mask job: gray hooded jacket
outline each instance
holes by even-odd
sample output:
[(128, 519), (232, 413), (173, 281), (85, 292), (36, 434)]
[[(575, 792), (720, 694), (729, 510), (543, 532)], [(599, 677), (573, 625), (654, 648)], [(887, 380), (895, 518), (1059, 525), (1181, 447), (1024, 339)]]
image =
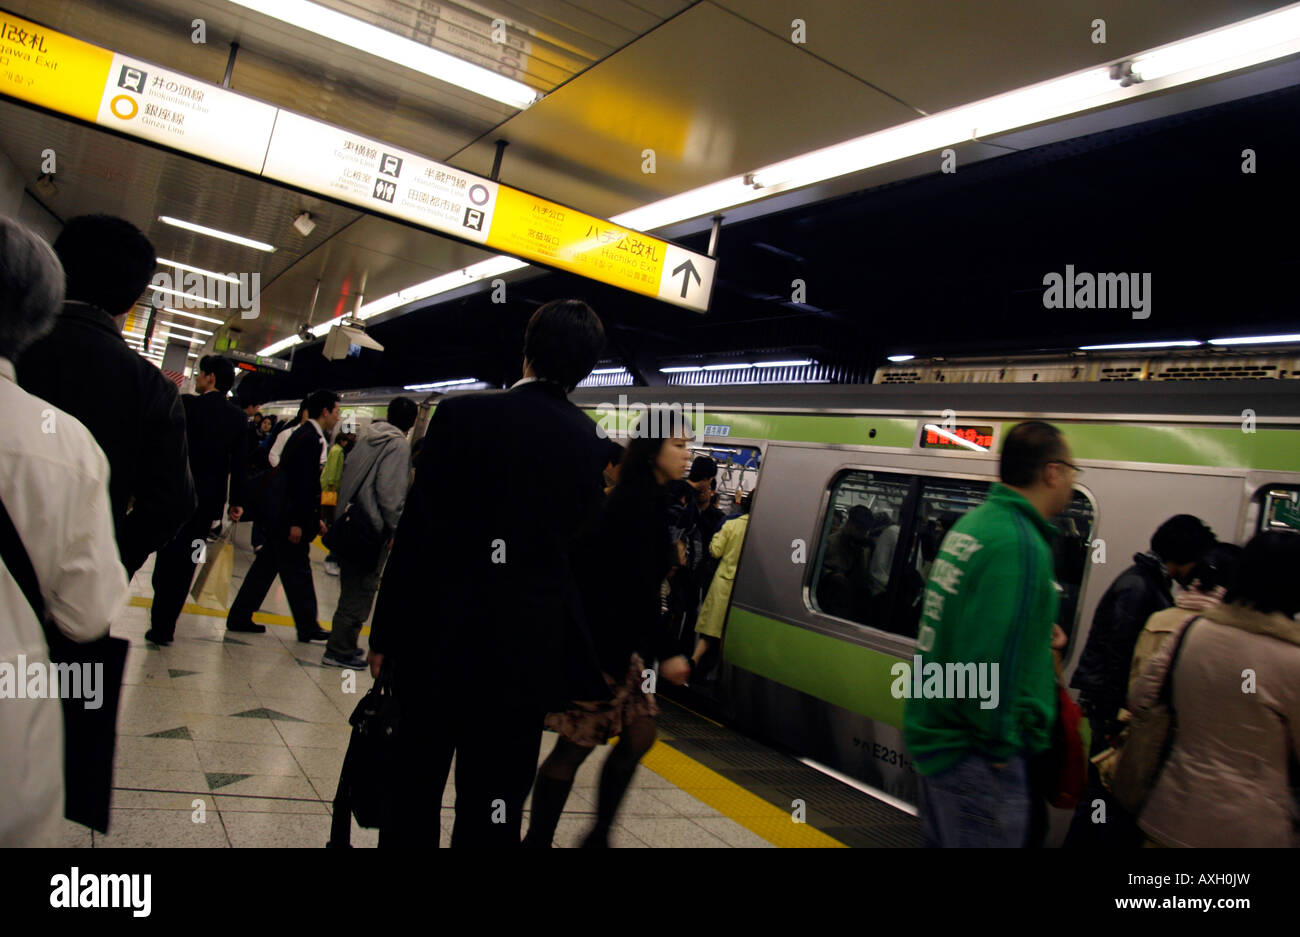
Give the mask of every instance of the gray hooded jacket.
[(410, 446), (401, 430), (388, 422), (375, 422), (358, 440), (345, 462), (339, 490), (338, 514), (354, 501), (374, 528), (388, 537), (395, 530), (406, 499), (410, 462)]

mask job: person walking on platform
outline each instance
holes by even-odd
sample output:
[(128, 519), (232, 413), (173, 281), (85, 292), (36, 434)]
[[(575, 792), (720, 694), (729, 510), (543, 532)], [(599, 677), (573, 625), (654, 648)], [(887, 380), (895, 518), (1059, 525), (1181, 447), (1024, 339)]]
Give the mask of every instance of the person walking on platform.
[(644, 690), (646, 664), (660, 660), (660, 676), (673, 684), (684, 684), (691, 672), (691, 661), (676, 652), (674, 639), (660, 625), (660, 585), (677, 558), (676, 543), (670, 535), (668, 481), (679, 479), (690, 457), (686, 444), (690, 430), (676, 413), (652, 410), (649, 419), (632, 435), (618, 480), (593, 535), (585, 539), (578, 554), (583, 572), (584, 601), (604, 677), (614, 698), (574, 702), (564, 711), (547, 715), (546, 724), (562, 736), (536, 773), (529, 832), (524, 847), (549, 848), (578, 768), (595, 748), (617, 734), (619, 741), (601, 768), (596, 823), (583, 842), (584, 848), (605, 848), (622, 799), (641, 760), (655, 742), (657, 707), (653, 693)]
[[(50, 668), (41, 612), (63, 636), (82, 643), (103, 637), (127, 598), (127, 580), (118, 558), (109, 493), (109, 464), (90, 432), (72, 416), (20, 389), (14, 381), (14, 365), (31, 343), (54, 327), (63, 298), (65, 276), (53, 251), (40, 238), (11, 219), (0, 217), (0, 430), (6, 442), (0, 449), (0, 554), (6, 574), (0, 577), (0, 664), (26, 681), (28, 668)], [(54, 845), (65, 810), (64, 723), (58, 694), (34, 698), (6, 698), (0, 706), (0, 848)]]
[[(545, 712), (570, 700), (609, 697), (584, 620), (570, 551), (581, 532), (596, 522), (602, 498), (601, 474), (608, 452), (594, 422), (566, 399), (569, 391), (589, 373), (605, 346), (604, 330), (594, 310), (579, 300), (555, 300), (540, 307), (529, 320), (524, 339), (524, 377), (505, 394), (443, 398), (429, 423), (423, 455), (398, 526), (372, 620), (369, 660), (372, 674), (390, 673), (403, 716), (397, 768), (387, 821), (381, 826), (380, 845), (428, 848), (439, 842), (439, 801), (455, 754), (456, 815), (452, 846), (518, 848), (523, 806), (536, 769)], [(475, 489), (494, 493), (485, 499), (465, 495), (466, 470), (473, 473)]]
[(1059, 603), (1050, 544), (1056, 530), (1048, 521), (1069, 506), (1076, 472), (1066, 440), (1053, 425), (1031, 420), (1011, 428), (1001, 452), (1000, 484), (993, 484), (986, 501), (963, 516), (945, 536), (927, 582), (914, 664), (919, 667), (982, 672), (978, 687), (954, 697), (940, 688), (913, 695), (912, 686), (930, 688), (919, 674), (895, 674), (894, 691), (905, 695), (904, 738), (919, 776), (922, 829), (926, 845), (1024, 847), (1028, 843), (1034, 796), (1030, 779), (1030, 759), (1050, 746), (1057, 716), (1056, 676), (1050, 646)]
[[(268, 452), (268, 464), (272, 467), (278, 466), (285, 448), (293, 433), (305, 423), (308, 418), (309, 403), (305, 399), (301, 404), (296, 416), (292, 422), (286, 421), (275, 429), (275, 434)], [(320, 461), (323, 469), (327, 457), (327, 450)]]
[(228, 614), (226, 626), (228, 631), (265, 633), (265, 626), (253, 623), (252, 616), (267, 594), (275, 578), (279, 576), (292, 612), (299, 641), (305, 643), (329, 638), (329, 633), (320, 628), (317, 619), (317, 604), (310, 564), (310, 542), (325, 529), (320, 517), (320, 472), (326, 438), (339, 420), (338, 395), (328, 390), (317, 390), (307, 397), (307, 421), (296, 429), (284, 449), (272, 498), (278, 501), (272, 518), (266, 523), (267, 539), (248, 571)]
[(389, 404), (386, 422), (375, 422), (358, 441), (343, 465), (337, 508), (339, 518), (351, 508), (375, 535), (375, 540), (383, 545), (373, 563), (360, 563), (351, 557), (339, 557), (340, 591), (329, 640), (321, 661), (322, 665), (360, 670), (365, 669), (365, 654), (358, 649), (358, 637), (370, 613), (388, 551), (387, 545), (396, 529), (405, 502), (409, 480), (410, 446), (406, 436), (416, 421), (418, 406), (407, 397), (397, 397)]
[(129, 580), (150, 555), (168, 542), (192, 515), (197, 503), (188, 462), (184, 410), (175, 386), (152, 364), (129, 347), (121, 336), (122, 321), (149, 283), (157, 262), (154, 248), (142, 232), (123, 219), (105, 215), (80, 216), (69, 220), (53, 245), (66, 273), (66, 301), (53, 331), (25, 351), (17, 369), (21, 388), (77, 418), (92, 434), (108, 459), (115, 534), (121, 560)]
[[(1119, 575), (1099, 600), (1086, 644), (1069, 685), (1079, 689), (1081, 708), (1089, 720), (1091, 731), (1090, 757), (1095, 757), (1114, 745), (1125, 726), (1119, 719), (1128, 688), (1131, 662), (1140, 633), (1153, 614), (1173, 606), (1172, 582), (1185, 583), (1198, 562), (1216, 542), (1213, 531), (1194, 515), (1182, 514), (1165, 521), (1152, 536), (1149, 552), (1133, 555), (1134, 564)], [(1136, 848), (1142, 840), (1135, 820), (1103, 785), (1097, 765), (1090, 762), (1087, 785), (1077, 805), (1064, 845), (1068, 847)], [(1094, 823), (1096, 799), (1105, 802), (1105, 823)]]
[(154, 595), (151, 611), (151, 628), (144, 637), (158, 645), (168, 645), (174, 638), (176, 624), (201, 555), (200, 549), (215, 521), (219, 523), (229, 490), (229, 518), (237, 522), (241, 516), (246, 478), (247, 424), (239, 409), (225, 397), (234, 381), (234, 365), (227, 359), (213, 354), (201, 358), (195, 384), (196, 394), (181, 397), (185, 408), (190, 468), (198, 494), (199, 506), (178, 534), (157, 552), (152, 579)]

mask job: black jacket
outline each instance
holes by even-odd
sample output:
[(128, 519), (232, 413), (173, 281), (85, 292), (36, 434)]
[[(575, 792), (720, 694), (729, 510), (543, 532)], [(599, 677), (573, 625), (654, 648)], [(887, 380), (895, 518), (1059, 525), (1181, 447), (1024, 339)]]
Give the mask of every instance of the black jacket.
[(1125, 701), (1131, 662), (1137, 638), (1151, 615), (1174, 604), (1170, 589), (1171, 578), (1161, 562), (1152, 554), (1135, 554), (1134, 563), (1115, 580), (1102, 597), (1095, 613), (1088, 639), (1070, 685), (1080, 690), (1087, 714), (1105, 721), (1113, 720)]
[(227, 485), (229, 481), (229, 499), (232, 506), (243, 506), (247, 466), (246, 446), (248, 435), (247, 423), (242, 412), (219, 392), (210, 392), (202, 395), (184, 395), (182, 399), (185, 409), (190, 469), (198, 500), (196, 518), (211, 521), (219, 518), (227, 498)]
[(533, 381), (501, 394), (460, 397), (439, 402), (424, 439), (423, 455), (396, 532), (373, 617), (370, 647), (394, 661), (397, 685), (413, 687), (413, 704), (460, 699), (459, 705), (536, 708), (563, 706), (569, 699), (600, 699), (609, 697), (587, 631), (571, 555), (576, 539), (595, 524), (602, 498), (602, 473), (607, 451), (594, 422), (570, 403), (559, 385)]
[(284, 447), (278, 467), (278, 491), (282, 493), (283, 505), (272, 525), (277, 535), (287, 535), (288, 528), (295, 526), (302, 528), (304, 541), (309, 542), (316, 537), (319, 531), (321, 492), (320, 482), (321, 464), (321, 434), (310, 421), (306, 421), (295, 429)]
[(185, 415), (176, 387), (156, 367), (127, 346), (113, 318), (97, 307), (71, 302), (66, 304), (53, 331), (23, 352), (16, 366), (19, 386), (75, 417), (89, 430), (105, 454), (110, 468), (109, 492), (119, 553), (128, 575), (133, 574), (150, 554), (169, 541), (192, 515), (197, 503), (188, 462)]
[(594, 534), (584, 538), (578, 553), (585, 609), (603, 671), (621, 682), (633, 650), (649, 665), (677, 653), (661, 617), (661, 584), (675, 560), (675, 547), (670, 535), (667, 492), (658, 485), (652, 490), (634, 493), (624, 489), (615, 489), (605, 506)]

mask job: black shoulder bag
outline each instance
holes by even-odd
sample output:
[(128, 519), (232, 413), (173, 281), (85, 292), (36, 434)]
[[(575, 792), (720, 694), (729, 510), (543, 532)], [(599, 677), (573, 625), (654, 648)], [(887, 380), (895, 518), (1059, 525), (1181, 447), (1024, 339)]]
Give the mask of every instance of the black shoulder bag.
[(379, 530), (374, 530), (358, 506), (359, 497), (376, 471), (384, 453), (380, 453), (367, 471), (348, 504), (322, 538), (322, 543), (330, 552), (347, 561), (368, 569), (377, 567), (384, 543), (384, 528), (381, 516)]
[[(97, 709), (87, 709), (82, 700), (63, 696), (65, 801), (65, 818), (104, 833), (108, 831), (117, 715), (129, 641), (108, 636), (86, 643), (78, 643), (66, 637), (47, 618), (37, 576), (28, 554), (5, 506), (0, 501), (0, 556), (23, 592), (43, 628), (51, 661), (54, 665), (68, 665), (84, 672), (85, 666), (101, 667), (102, 705)], [(118, 562), (114, 556), (105, 558), (107, 562)]]
[(381, 828), (385, 825), (391, 794), (392, 779), (397, 767), (397, 746), (399, 742), (400, 712), (393, 685), (393, 663), (385, 661), (372, 688), (358, 704), (349, 720), (353, 730), (342, 767), (334, 801), (329, 848), (349, 848), (352, 816), (362, 828)]

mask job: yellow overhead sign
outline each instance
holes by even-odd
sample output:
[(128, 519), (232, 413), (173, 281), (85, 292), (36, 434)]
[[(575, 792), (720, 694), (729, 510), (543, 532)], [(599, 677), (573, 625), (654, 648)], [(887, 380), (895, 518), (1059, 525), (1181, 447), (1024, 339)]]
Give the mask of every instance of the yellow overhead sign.
[(0, 10), (0, 91), (10, 96), (90, 122), (95, 122), (113, 58), (111, 52), (64, 35)]
[(707, 256), (427, 158), (120, 53), (113, 53), (0, 11), (0, 93), (173, 149), (330, 197), (446, 235), (701, 312), (707, 310), (717, 262)]

